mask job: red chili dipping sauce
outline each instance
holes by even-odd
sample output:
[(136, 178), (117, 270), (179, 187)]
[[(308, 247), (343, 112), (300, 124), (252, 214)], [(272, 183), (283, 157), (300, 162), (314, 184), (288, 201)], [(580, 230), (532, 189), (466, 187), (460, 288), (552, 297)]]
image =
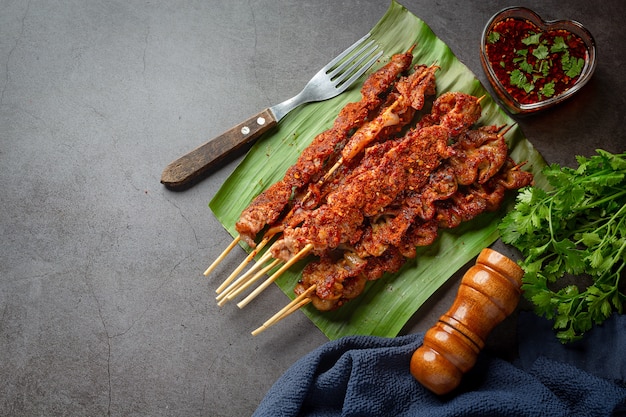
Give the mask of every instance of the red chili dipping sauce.
[(573, 86), (581, 74), (587, 58), (587, 50), (583, 41), (580, 37), (566, 30), (542, 30), (528, 20), (509, 18), (494, 25), (488, 34), (485, 49), (489, 62), (501, 83), (512, 97), (522, 104), (530, 104), (546, 100), (561, 94)]

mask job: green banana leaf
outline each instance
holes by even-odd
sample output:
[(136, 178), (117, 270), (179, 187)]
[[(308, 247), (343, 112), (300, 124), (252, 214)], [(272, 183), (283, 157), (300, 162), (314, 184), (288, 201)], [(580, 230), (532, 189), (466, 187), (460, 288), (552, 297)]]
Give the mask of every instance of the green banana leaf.
[[(504, 213), (504, 208), (502, 212), (484, 214), (456, 229), (442, 232), (433, 245), (419, 249), (417, 258), (408, 261), (399, 272), (368, 283), (364, 293), (335, 311), (322, 313), (309, 305), (302, 310), (319, 329), (331, 340), (348, 335), (373, 335), (385, 337), (396, 337), (406, 323), (431, 295), (457, 271), (498, 238), (497, 225)], [(288, 167), (296, 161), (298, 156), (317, 134), (329, 128), (343, 106), (360, 98), (360, 87), (367, 74), (352, 89), (331, 100), (301, 106), (286, 116), (277, 127), (259, 140), (209, 203), (210, 208), (229, 233), (236, 237), (235, 224), (241, 212), (253, 198), (273, 183), (281, 179)], [(437, 73), (437, 94), (449, 91), (460, 91), (484, 98), (481, 102), (484, 111), (478, 123), (514, 126), (506, 135), (513, 159), (518, 162), (527, 161), (525, 168), (538, 175), (545, 163), (514, 122), (498, 106), (474, 75), (431, 30), (424, 22), (394, 0), (386, 13), (371, 31), (372, 37), (382, 46), (385, 54), (373, 71), (385, 64), (393, 54), (404, 52), (414, 45), (414, 62), (428, 65), (435, 63), (441, 68)], [(275, 282), (290, 298), (294, 298), (293, 289), (305, 264), (306, 260), (296, 264)]]

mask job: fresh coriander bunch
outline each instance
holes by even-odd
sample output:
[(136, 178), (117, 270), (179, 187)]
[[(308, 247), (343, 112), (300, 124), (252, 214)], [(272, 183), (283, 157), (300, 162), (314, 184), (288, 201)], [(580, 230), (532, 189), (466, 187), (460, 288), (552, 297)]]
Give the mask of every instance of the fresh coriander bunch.
[[(614, 154), (598, 149), (595, 155), (588, 158), (578, 156), (578, 169), (562, 167), (557, 164), (548, 165), (543, 171), (551, 187), (548, 191), (534, 186), (523, 189), (518, 195), (514, 209), (505, 216), (499, 226), (502, 241), (516, 247), (523, 255), (520, 265), (525, 271), (522, 288), (525, 297), (533, 303), (536, 313), (549, 319), (553, 319), (557, 337), (563, 344), (579, 339), (595, 324), (600, 324), (614, 312), (622, 313), (626, 300), (626, 295), (619, 286), (625, 272), (626, 248), (626, 153)], [(586, 288), (562, 284), (565, 274), (576, 276), (586, 274), (592, 282)]]

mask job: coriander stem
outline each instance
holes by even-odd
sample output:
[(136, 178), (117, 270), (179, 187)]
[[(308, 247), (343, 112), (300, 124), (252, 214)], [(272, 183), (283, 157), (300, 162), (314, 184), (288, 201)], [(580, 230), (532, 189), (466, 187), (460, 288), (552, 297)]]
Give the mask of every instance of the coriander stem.
[[(614, 265), (617, 263), (622, 256), (622, 254), (626, 249), (626, 241), (624, 241), (618, 250), (613, 258), (612, 263)], [(624, 267), (626, 263), (622, 262), (619, 266), (617, 271), (616, 272), (616, 288), (620, 278), (620, 272)]]
[(621, 191), (615, 194), (607, 196), (599, 200), (594, 201), (593, 203), (587, 204), (583, 206), (576, 207), (577, 212), (578, 211), (582, 211), (601, 205), (605, 203), (616, 199), (622, 196), (622, 195), (626, 195), (626, 190), (621, 190)]
[(552, 219), (552, 215), (553, 199), (551, 199), (548, 208), (548, 217), (547, 215), (548, 220), (548, 224), (550, 233), (550, 237), (553, 242), (554, 240), (554, 235)]

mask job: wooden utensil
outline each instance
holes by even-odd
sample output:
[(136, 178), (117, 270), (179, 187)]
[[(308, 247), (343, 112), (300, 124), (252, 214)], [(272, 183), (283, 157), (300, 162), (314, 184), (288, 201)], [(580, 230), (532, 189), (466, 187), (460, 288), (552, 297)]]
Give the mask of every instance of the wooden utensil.
[(332, 60), (316, 73), (299, 94), (278, 104), (263, 110), (250, 118), (172, 162), (164, 169), (160, 182), (171, 190), (180, 190), (188, 188), (204, 177), (208, 172), (217, 166), (229, 155), (249, 144), (278, 123), (289, 112), (302, 104), (317, 101), (323, 101), (337, 96), (352, 85), (382, 56), (383, 52), (373, 40), (365, 41), (370, 37), (368, 33)]

